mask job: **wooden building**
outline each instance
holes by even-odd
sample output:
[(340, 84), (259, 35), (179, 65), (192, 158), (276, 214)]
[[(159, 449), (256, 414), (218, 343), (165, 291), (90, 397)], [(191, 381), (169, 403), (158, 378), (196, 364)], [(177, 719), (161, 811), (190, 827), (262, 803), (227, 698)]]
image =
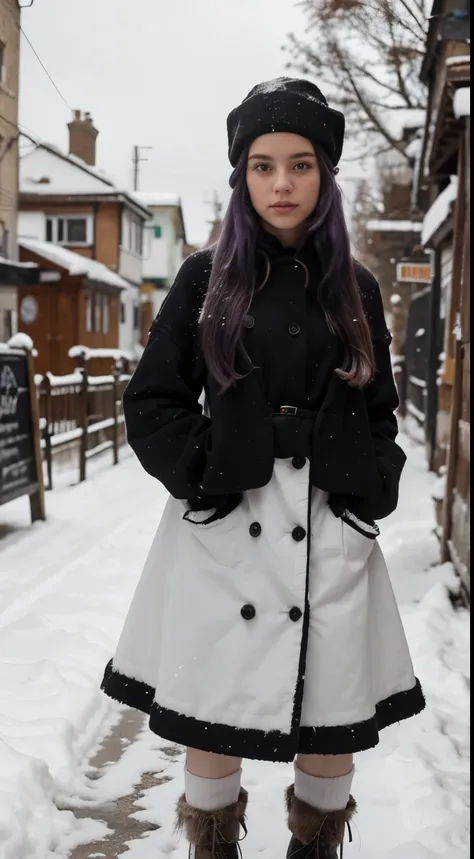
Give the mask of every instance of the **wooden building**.
[[(70, 374), (78, 363), (68, 355), (70, 348), (79, 345), (94, 349), (119, 349), (120, 294), (129, 286), (126, 281), (102, 264), (51, 243), (34, 240), (19, 239), (20, 252), (23, 263), (36, 263), (39, 267), (39, 276), (35, 285), (18, 286), (18, 317), (21, 330), (32, 338), (38, 354), (35, 360), (35, 369), (39, 373), (51, 372), (56, 375)], [(91, 362), (90, 371), (94, 374), (110, 373), (110, 359), (97, 359)]]
[(470, 508), (470, 155), (470, 5), (460, 0), (435, 0), (431, 14), (421, 78), (428, 88), (428, 108), (422, 148), (414, 186), (414, 201), (427, 190), (430, 204), (423, 223), (422, 243), (431, 253), (433, 274), (427, 310), (429, 337), (427, 347), (427, 411), (424, 429), (430, 467), (438, 473), (445, 473), (445, 490), (438, 504), (438, 517), (442, 559), (452, 561), (465, 586), (469, 590), (470, 548), (469, 526)]
[(121, 294), (119, 325), (119, 346), (133, 358), (140, 339), (140, 290), (142, 281), (143, 241), (144, 224), (150, 217), (150, 211), (130, 194), (121, 188), (102, 170), (96, 166), (96, 147), (98, 132), (89, 114), (75, 111), (69, 126), (69, 153), (49, 144), (33, 141), (36, 145), (20, 159), (20, 187), (18, 233), (20, 238), (48, 242), (68, 249), (85, 258), (102, 263), (126, 282)]

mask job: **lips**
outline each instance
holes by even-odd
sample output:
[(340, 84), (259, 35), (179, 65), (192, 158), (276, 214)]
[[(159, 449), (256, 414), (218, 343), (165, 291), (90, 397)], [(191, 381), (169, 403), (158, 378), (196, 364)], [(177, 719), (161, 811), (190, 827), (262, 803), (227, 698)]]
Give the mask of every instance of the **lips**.
[(279, 203), (270, 206), (274, 211), (280, 213), (291, 213), (297, 208), (297, 204)]

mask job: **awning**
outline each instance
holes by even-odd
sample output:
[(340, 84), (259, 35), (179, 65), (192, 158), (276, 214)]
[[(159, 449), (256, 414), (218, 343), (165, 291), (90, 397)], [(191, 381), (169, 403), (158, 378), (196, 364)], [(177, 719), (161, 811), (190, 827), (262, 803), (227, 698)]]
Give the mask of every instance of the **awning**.
[(2, 257), (0, 255), (0, 285), (17, 286), (33, 286), (39, 282), (39, 266), (35, 263), (22, 263)]

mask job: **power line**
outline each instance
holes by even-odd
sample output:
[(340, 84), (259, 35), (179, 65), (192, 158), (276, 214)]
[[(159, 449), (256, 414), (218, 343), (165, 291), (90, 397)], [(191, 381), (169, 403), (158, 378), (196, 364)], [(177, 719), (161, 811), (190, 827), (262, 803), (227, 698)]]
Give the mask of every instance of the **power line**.
[(9, 125), (19, 132), (19, 134), (25, 137), (37, 146), (41, 140), (41, 136), (37, 134), (33, 131), (25, 126), (21, 126), (4, 116), (5, 115), (0, 114), (0, 120), (2, 120)]
[(22, 27), (20, 25), (19, 29), (29, 45), (35, 56), (39, 62), (52, 84), (62, 100), (71, 113), (72, 109), (63, 95), (56, 84), (51, 75), (42, 61), (32, 43)]

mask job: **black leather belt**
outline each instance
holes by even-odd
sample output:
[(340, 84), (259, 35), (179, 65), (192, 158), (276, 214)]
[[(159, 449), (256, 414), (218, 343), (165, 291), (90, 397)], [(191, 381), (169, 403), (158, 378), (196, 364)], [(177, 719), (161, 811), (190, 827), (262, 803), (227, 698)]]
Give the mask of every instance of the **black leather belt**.
[(300, 408), (295, 406), (286, 405), (280, 407), (273, 415), (274, 452), (275, 458), (288, 458), (298, 456), (310, 457), (312, 446), (312, 433), (314, 422), (319, 412), (313, 410)]
[(282, 415), (313, 419), (314, 420), (317, 416), (318, 412), (313, 410), (306, 409), (290, 405), (286, 405), (280, 407), (278, 411), (273, 414), (275, 415)]

